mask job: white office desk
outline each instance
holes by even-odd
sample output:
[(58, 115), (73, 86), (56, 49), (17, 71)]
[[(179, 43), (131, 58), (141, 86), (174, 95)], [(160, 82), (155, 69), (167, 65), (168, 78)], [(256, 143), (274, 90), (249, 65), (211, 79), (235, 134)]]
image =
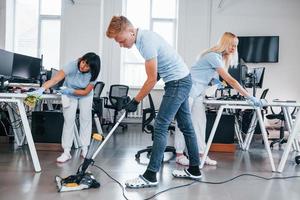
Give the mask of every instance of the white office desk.
[[(30, 128), (25, 109), (23, 102), (23, 101), (27, 96), (27, 94), (4, 93), (3, 93), (0, 93), (0, 102), (4, 102), (9, 103), (16, 104), (17, 108), (18, 108), (20, 117), (22, 122), (24, 133), (24, 139), (26, 138), (28, 145), (31, 157), (33, 162), (34, 168), (36, 172), (40, 172), (41, 171), (41, 167), (39, 161), (34, 143), (32, 137), (31, 129)], [(60, 95), (43, 95), (42, 98), (44, 99), (55, 100), (60, 99)], [(23, 144), (23, 142), (21, 141), (17, 141), (17, 142), (19, 146)], [(14, 133), (20, 136), (20, 132), (16, 133)], [(10, 117), (12, 121), (12, 116), (10, 113)], [(17, 140), (21, 137), (16, 137)], [(8, 111), (11, 112), (13, 111)]]
[[(275, 172), (276, 170), (274, 162), (268, 140), (267, 135), (260, 108), (258, 108), (251, 106), (245, 101), (235, 101), (213, 100), (209, 100), (207, 99), (203, 102), (207, 105), (215, 105), (220, 106), (218, 110), (216, 118), (209, 137), (202, 161), (201, 160), (200, 168), (203, 168), (209, 150), (217, 128), (219, 122), (224, 109), (228, 108), (231, 109), (251, 109), (255, 110), (249, 127), (255, 127), (257, 122), (259, 123), (262, 134), (265, 147), (266, 151), (267, 151), (271, 166), (272, 171)], [(295, 149), (299, 151), (298, 142), (294, 143), (296, 136), (300, 130), (300, 112), (297, 113), (297, 116), (294, 124), (292, 123), (292, 119), (288, 107), (300, 107), (300, 103), (284, 102), (272, 102), (265, 105), (268, 106), (281, 107), (283, 111), (286, 122), (287, 120), (288, 131), (290, 132), (287, 144), (285, 148), (277, 170), (278, 172), (282, 172), (287, 159), (288, 155), (293, 144), (295, 145)], [(249, 130), (244, 142), (243, 141), (242, 147), (244, 150), (248, 150), (255, 128), (252, 128), (252, 130)]]
[[(34, 168), (36, 172), (40, 172), (41, 170), (40, 164), (39, 161), (34, 143), (32, 138), (32, 134), (27, 117), (23, 101), (27, 96), (27, 94), (4, 93), (0, 93), (0, 102), (3, 102), (16, 104), (17, 108), (18, 108), (20, 117), (23, 125), (23, 130), (19, 128), (20, 129), (14, 129), (15, 139), (18, 146), (22, 146), (24, 143), (26, 138), (28, 144), (34, 167)], [(53, 101), (59, 101), (61, 100), (61, 96), (56, 94), (44, 94), (41, 96), (42, 100), (46, 101), (47, 105), (51, 111), (53, 109), (52, 104)], [(78, 148), (82, 146), (81, 142), (77, 128), (74, 128), (74, 144), (75, 148)], [(102, 131), (100, 122), (96, 114), (95, 113), (94, 119), (97, 129), (98, 133), (103, 133)], [(11, 121), (15, 121), (16, 120), (15, 115), (12, 110), (13, 109), (8, 109), (9, 115)], [(77, 127), (75, 122), (75, 127)]]

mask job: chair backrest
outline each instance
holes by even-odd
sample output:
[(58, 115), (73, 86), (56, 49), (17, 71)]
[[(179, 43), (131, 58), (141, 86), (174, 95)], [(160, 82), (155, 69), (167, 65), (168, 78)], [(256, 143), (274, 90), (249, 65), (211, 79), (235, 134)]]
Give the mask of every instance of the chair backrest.
[(96, 82), (95, 86), (94, 87), (94, 96), (92, 97), (96, 98), (100, 98), (100, 96), (102, 92), (105, 85), (105, 83), (101, 81), (100, 82)]
[(148, 95), (149, 107), (143, 109), (142, 122), (142, 131), (146, 132), (147, 133), (152, 133), (153, 131), (153, 125), (151, 124), (154, 120), (156, 116), (156, 113), (152, 97), (150, 93)]
[[(153, 100), (151, 95), (149, 92), (148, 96), (149, 104), (149, 108), (147, 108), (143, 109), (142, 124), (142, 131), (146, 132), (147, 133), (153, 133), (154, 129), (154, 127), (153, 123), (156, 116), (156, 112), (157, 112), (155, 108)], [(175, 126), (171, 124), (170, 124), (168, 128), (168, 130), (173, 131), (175, 131)]]
[(265, 99), (266, 96), (269, 90), (268, 88), (266, 89), (265, 89), (262, 93), (260, 97), (260, 99)]
[(117, 84), (115, 85), (111, 85), (109, 93), (109, 100), (112, 106), (116, 108), (115, 109), (119, 110), (123, 109), (123, 108), (128, 102), (129, 96), (128, 98), (128, 93), (129, 87), (125, 85), (121, 85)]

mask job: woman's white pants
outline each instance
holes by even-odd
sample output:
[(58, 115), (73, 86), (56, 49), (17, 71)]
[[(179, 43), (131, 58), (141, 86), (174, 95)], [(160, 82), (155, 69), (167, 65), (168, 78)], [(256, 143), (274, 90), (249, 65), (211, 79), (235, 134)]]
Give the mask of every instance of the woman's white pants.
[(92, 128), (92, 111), (93, 95), (89, 95), (84, 97), (79, 98), (75, 98), (69, 97), (65, 95), (62, 95), (63, 112), (64, 120), (63, 130), (62, 137), (62, 148), (66, 151), (70, 151), (71, 148), (73, 143), (74, 137), (74, 128), (77, 128), (75, 124), (76, 113), (78, 106), (80, 111), (79, 118), (80, 127), (79, 132), (80, 138), (82, 145), (83, 148), (87, 147), (90, 143), (91, 134)]
[[(193, 126), (197, 137), (198, 148), (199, 150), (199, 154), (203, 154), (205, 150), (206, 146), (205, 138), (206, 132), (206, 120), (205, 105), (203, 104), (204, 96), (202, 95), (194, 98), (189, 97), (189, 102)], [(185, 141), (182, 133), (179, 129), (178, 126), (175, 131), (174, 141), (174, 145), (177, 153), (183, 153), (183, 152), (185, 148)]]

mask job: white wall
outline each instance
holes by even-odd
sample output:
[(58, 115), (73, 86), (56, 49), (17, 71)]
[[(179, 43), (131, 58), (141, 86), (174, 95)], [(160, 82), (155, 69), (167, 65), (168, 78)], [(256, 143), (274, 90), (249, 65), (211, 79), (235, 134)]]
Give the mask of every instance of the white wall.
[(65, 64), (70, 61), (80, 57), (85, 53), (92, 51), (92, 52), (99, 53), (101, 48), (101, 43), (100, 45), (101, 37), (100, 31), (101, 29), (101, 17), (101, 0), (75, 0), (75, 4), (68, 0), (63, 0), (62, 3), (61, 35), (61, 59), (60, 63)]
[[(250, 67), (255, 66), (265, 66), (266, 68), (264, 87), (270, 88), (268, 99), (278, 98), (289, 99), (296, 99), (300, 100), (300, 78), (298, 78), (300, 72), (300, 68), (298, 60), (298, 48), (300, 45), (300, 0), (291, 0), (287, 1), (281, 0), (223, 0), (221, 6), (219, 7), (220, 0), (179, 0), (179, 18), (178, 41), (178, 50), (188, 65), (191, 66), (200, 52), (217, 42), (218, 38), (226, 31), (231, 31), (239, 35), (280, 35), (280, 43), (279, 62), (266, 64), (249, 64)], [(88, 51), (94, 51), (99, 53), (102, 61), (101, 78), (106, 84), (105, 90), (108, 90), (110, 84), (119, 83), (120, 77), (120, 49), (117, 44), (105, 36), (105, 31), (110, 20), (113, 15), (118, 15), (122, 13), (122, 0), (75, 0), (75, 6), (70, 1), (66, 0), (63, 4), (62, 29), (61, 42), (61, 65), (79, 56)], [(3, 45), (3, 31), (5, 27), (2, 23), (3, 18), (2, 13), (4, 0), (0, 0), (0, 46)]]
[(281, 0), (250, 0), (224, 0), (221, 8), (218, 8), (219, 1), (213, 1), (212, 12), (212, 29), (211, 33), (212, 41), (216, 41), (219, 36), (225, 31), (231, 31), (239, 35), (280, 35), (279, 63), (269, 63), (249, 64), (249, 66), (262, 66), (266, 67), (264, 87), (270, 89), (267, 95), (267, 99), (281, 98), (286, 99), (296, 99), (300, 100), (300, 88), (299, 90), (300, 80), (299, 76), (300, 72), (300, 66), (297, 58), (299, 57), (300, 35), (300, 0), (291, 0), (287, 1)]
[(179, 51), (189, 66), (193, 63), (197, 55), (206, 48), (216, 43), (219, 37), (226, 31), (230, 31), (238, 35), (280, 35), (279, 63), (270, 63), (248, 64), (249, 67), (258, 66), (262, 66), (266, 67), (266, 71), (264, 83), (264, 87), (270, 89), (266, 99), (270, 100), (275, 98), (290, 99), (296, 99), (300, 100), (300, 78), (298, 78), (300, 73), (300, 68), (298, 60), (298, 48), (300, 44), (299, 34), (300, 36), (300, 1), (296, 0), (288, 0), (290, 1), (278, 0), (223, 0), (221, 6), (219, 0), (187, 0), (180, 1), (179, 18)]

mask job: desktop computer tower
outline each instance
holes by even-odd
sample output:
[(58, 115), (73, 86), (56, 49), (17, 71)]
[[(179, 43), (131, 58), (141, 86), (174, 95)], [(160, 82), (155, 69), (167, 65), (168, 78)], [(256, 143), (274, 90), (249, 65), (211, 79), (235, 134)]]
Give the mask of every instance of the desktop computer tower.
[(59, 111), (34, 111), (36, 112), (32, 112), (32, 133), (33, 139), (35, 143), (61, 143), (61, 138), (64, 120), (63, 115), (63, 113)]
[[(213, 143), (217, 143), (230, 144), (234, 143), (235, 128), (234, 127), (235, 120), (234, 115), (227, 114), (223, 114), (219, 122), (216, 132), (214, 136)], [(211, 130), (215, 121), (215, 120), (217, 113), (215, 112), (207, 112), (206, 115), (207, 119), (206, 128), (206, 142), (207, 142), (210, 135)]]

